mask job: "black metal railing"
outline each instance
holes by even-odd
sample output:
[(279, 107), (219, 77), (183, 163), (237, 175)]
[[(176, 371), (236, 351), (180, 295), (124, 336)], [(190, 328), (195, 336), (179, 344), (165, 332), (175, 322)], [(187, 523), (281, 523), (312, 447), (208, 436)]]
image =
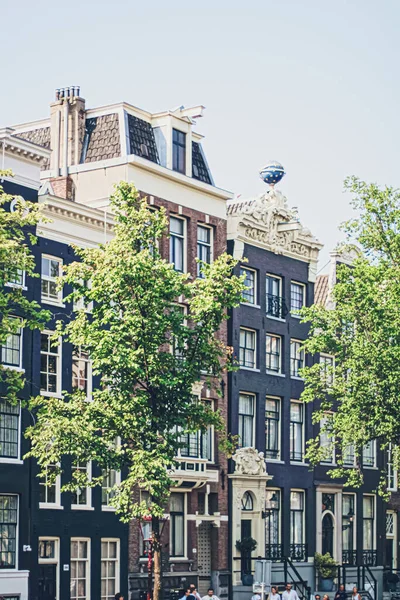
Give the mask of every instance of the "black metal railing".
[(377, 566), (377, 551), (375, 550), (363, 550), (362, 555), (362, 561), (363, 565), (368, 566)]
[(349, 565), (351, 566), (356, 565), (357, 561), (357, 552), (354, 550), (348, 550), (344, 549), (343, 551), (342, 549), (342, 564), (345, 565)]
[(356, 585), (362, 598), (366, 600), (378, 600), (377, 595), (377, 581), (372, 572), (369, 566), (359, 566), (344, 565), (338, 567), (338, 573), (337, 582), (338, 588), (342, 584), (346, 586), (350, 585)]
[(294, 561), (297, 562), (307, 562), (308, 555), (308, 551), (307, 544), (290, 544), (289, 549), (289, 558)]
[(281, 561), (283, 558), (283, 548), (282, 544), (266, 544), (265, 551), (265, 557), (267, 560), (276, 561)]
[(287, 315), (288, 311), (285, 302), (285, 298), (271, 294), (266, 294), (266, 314), (273, 317), (283, 319)]
[(293, 587), (299, 596), (300, 600), (309, 600), (311, 596), (311, 588), (308, 584), (308, 581), (303, 580), (300, 574), (292, 562), (289, 558), (284, 558), (284, 571), (285, 583), (292, 583)]

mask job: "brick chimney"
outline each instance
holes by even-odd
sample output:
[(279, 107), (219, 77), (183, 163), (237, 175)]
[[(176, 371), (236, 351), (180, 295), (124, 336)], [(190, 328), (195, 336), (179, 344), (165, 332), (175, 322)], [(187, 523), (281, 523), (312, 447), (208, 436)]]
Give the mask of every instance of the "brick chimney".
[(74, 188), (73, 183), (68, 174), (70, 166), (79, 164), (85, 130), (85, 100), (80, 97), (80, 88), (76, 86), (65, 88), (57, 89), (55, 101), (50, 106), (51, 140), (51, 146), (52, 152), (50, 166), (53, 175), (51, 179), (52, 185), (58, 196), (74, 200)]

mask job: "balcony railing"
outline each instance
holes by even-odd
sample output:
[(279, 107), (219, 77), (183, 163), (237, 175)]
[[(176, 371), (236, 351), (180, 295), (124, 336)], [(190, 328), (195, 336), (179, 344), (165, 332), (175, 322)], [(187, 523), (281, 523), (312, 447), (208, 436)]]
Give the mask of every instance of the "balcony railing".
[(266, 294), (266, 314), (273, 317), (283, 319), (287, 315), (288, 311), (285, 302), (285, 298), (271, 294)]
[(265, 556), (266, 560), (277, 561), (281, 561), (283, 558), (283, 549), (282, 544), (266, 544), (265, 551)]
[(308, 551), (307, 544), (290, 544), (289, 549), (289, 553), (290, 559), (296, 562), (307, 562), (308, 556)]
[(377, 566), (377, 551), (375, 550), (363, 550), (362, 559), (363, 565), (370, 566)]
[(342, 549), (342, 564), (344, 565), (348, 565), (352, 566), (356, 565), (357, 561), (356, 552), (355, 550)]

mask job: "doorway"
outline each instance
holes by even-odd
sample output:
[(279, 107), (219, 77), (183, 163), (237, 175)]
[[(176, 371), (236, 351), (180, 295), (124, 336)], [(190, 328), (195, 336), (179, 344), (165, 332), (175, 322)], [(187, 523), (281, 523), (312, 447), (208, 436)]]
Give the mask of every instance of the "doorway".
[(38, 584), (39, 600), (56, 600), (57, 596), (57, 564), (39, 564), (39, 573)]
[(329, 553), (333, 558), (334, 548), (334, 525), (332, 516), (328, 513), (323, 516), (322, 522), (322, 554)]

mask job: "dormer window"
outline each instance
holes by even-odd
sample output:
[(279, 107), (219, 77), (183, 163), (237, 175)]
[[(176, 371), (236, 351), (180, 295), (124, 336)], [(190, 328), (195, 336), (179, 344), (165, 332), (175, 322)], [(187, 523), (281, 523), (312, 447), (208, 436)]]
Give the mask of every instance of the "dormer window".
[(173, 170), (181, 173), (185, 174), (186, 170), (186, 134), (178, 130), (173, 129)]

